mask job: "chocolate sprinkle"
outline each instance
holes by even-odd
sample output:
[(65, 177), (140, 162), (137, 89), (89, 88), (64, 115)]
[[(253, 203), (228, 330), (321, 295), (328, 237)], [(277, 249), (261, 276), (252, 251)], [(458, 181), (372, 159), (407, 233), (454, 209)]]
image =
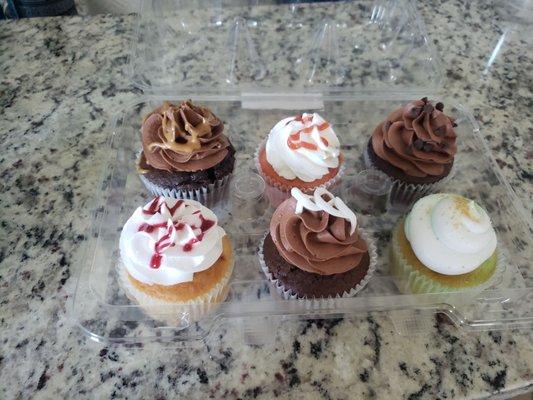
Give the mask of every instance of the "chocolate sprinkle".
[(423, 146), (422, 151), (427, 152), (431, 152), (433, 148), (433, 146), (429, 143), (425, 143)]
[(434, 130), (434, 134), (437, 136), (444, 136), (446, 132), (446, 128), (443, 124), (442, 126), (440, 126)]
[(415, 119), (414, 118), (418, 117), (422, 110), (422, 108), (418, 107), (414, 108), (412, 108), (408, 113), (406, 117)]
[(424, 142), (420, 139), (415, 139), (413, 143), (413, 145), (417, 150), (421, 150), (423, 148), (424, 144)]

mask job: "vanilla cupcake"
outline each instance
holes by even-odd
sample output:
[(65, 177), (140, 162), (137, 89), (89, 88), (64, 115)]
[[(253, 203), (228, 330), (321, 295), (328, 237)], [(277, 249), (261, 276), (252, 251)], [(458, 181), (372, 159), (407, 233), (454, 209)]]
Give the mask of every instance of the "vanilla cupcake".
[(227, 287), (233, 268), (233, 257), (230, 239), (218, 224), (216, 215), (197, 201), (157, 197), (143, 207), (138, 207), (125, 224), (120, 237), (120, 248), (121, 262), (119, 266), (120, 283), (128, 296), (137, 302), (150, 313), (163, 314), (173, 313), (179, 320), (179, 313), (187, 313), (190, 319), (194, 320), (210, 309), (213, 304), (223, 301), (227, 293)]
[(331, 125), (316, 113), (311, 114), (305, 113), (301, 115), (289, 117), (278, 122), (271, 130), (266, 140), (260, 147), (256, 155), (256, 161), (257, 169), (268, 185), (267, 195), (273, 204), (277, 205), (290, 196), (291, 188), (297, 188), (306, 193), (312, 193), (318, 187), (330, 188), (341, 176), (343, 169), (343, 157), (340, 151), (340, 143)]
[(497, 238), (489, 217), (485, 210), (475, 202), (454, 194), (433, 194), (418, 200), (406, 218), (399, 221), (393, 233), (391, 253), (391, 270), (401, 291), (407, 293), (428, 293), (461, 291), (466, 289), (481, 290), (490, 285), (492, 278), (501, 266), (497, 245)]

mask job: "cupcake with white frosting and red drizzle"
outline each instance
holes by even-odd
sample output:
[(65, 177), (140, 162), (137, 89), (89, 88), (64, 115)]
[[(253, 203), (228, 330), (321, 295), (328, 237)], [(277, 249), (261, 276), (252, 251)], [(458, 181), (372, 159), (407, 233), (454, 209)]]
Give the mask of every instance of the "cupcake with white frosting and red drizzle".
[(266, 193), (273, 204), (277, 205), (290, 196), (291, 188), (297, 188), (306, 193), (312, 193), (318, 187), (331, 188), (340, 178), (343, 171), (343, 157), (340, 151), (340, 142), (330, 123), (325, 120), (317, 113), (302, 113), (304, 114), (286, 118), (278, 122), (271, 130), (265, 142), (261, 145), (256, 154), (256, 164), (258, 171), (265, 180), (271, 190)]
[(233, 268), (233, 255), (230, 240), (223, 229), (218, 224), (216, 214), (195, 200), (180, 200), (163, 197), (157, 197), (143, 207), (138, 207), (124, 225), (120, 238), (120, 248), (121, 262), (119, 266), (120, 282), (128, 297), (143, 306), (158, 313), (166, 313), (167, 309), (153, 307), (170, 305), (187, 306), (197, 306), (186, 309), (191, 319), (196, 319), (197, 313), (209, 310), (210, 306), (224, 300), (227, 293), (227, 287)]

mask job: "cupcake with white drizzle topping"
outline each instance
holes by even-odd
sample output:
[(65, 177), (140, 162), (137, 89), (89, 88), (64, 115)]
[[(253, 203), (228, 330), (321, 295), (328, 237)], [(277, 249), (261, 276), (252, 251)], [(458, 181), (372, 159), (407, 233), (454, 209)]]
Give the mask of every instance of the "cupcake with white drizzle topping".
[(233, 268), (233, 257), (230, 239), (219, 225), (216, 215), (210, 210), (197, 201), (157, 197), (143, 207), (138, 207), (124, 225), (120, 238), (120, 247), (121, 261), (119, 270), (122, 286), (128, 296), (143, 306), (179, 305), (198, 306), (203, 310), (210, 304), (223, 301), (227, 292), (227, 287)]
[(398, 287), (405, 293), (428, 293), (460, 291), (467, 289), (482, 289), (490, 284), (491, 280), (501, 263), (501, 257), (497, 249), (497, 238), (489, 217), (485, 210), (475, 202), (458, 195), (441, 193), (427, 196), (417, 201), (406, 218), (399, 221), (393, 233), (391, 253), (391, 272), (395, 276)]
[(358, 226), (356, 216), (340, 198), (334, 196), (324, 188), (317, 188), (311, 196), (294, 187), (291, 191), (291, 198), (287, 199), (277, 208), (272, 217), (269, 231), (266, 235), (259, 253), (260, 263), (265, 274), (284, 298), (328, 298), (353, 296), (366, 285), (375, 268), (376, 254), (375, 246)]

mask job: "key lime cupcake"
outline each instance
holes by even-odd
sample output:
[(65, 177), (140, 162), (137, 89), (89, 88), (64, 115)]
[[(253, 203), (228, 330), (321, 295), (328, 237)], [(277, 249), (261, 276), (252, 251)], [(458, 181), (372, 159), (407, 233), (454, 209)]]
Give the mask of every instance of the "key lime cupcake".
[(187, 319), (192, 322), (211, 309), (213, 305), (224, 300), (228, 290), (228, 284), (233, 268), (233, 254), (230, 239), (219, 225), (215, 214), (197, 201), (158, 197), (144, 206), (137, 209), (124, 225), (120, 238), (120, 246), (119, 281), (127, 296), (138, 304), (150, 314), (165, 320), (180, 319)]
[(489, 286), (501, 264), (499, 253), (497, 249), (497, 238), (489, 217), (485, 210), (475, 202), (458, 195), (442, 193), (426, 196), (416, 202), (407, 216), (399, 221), (393, 233), (391, 253), (391, 271), (400, 290), (405, 293), (430, 293), (462, 291), (469, 289), (479, 291)]

